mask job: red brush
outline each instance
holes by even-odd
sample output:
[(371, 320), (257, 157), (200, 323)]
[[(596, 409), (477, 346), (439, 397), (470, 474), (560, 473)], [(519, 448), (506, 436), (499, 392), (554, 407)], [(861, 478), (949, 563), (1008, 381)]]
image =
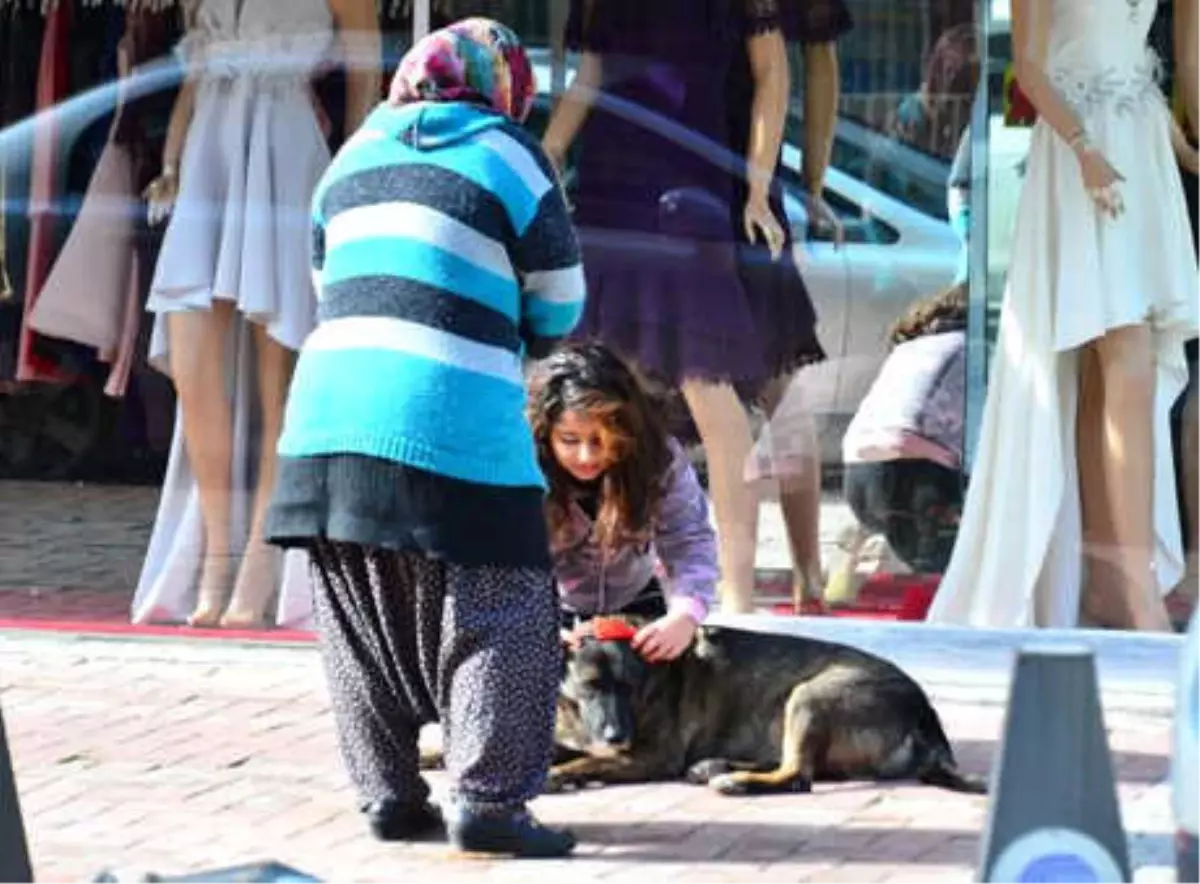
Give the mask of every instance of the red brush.
[(591, 622), (591, 633), (598, 641), (631, 641), (636, 635), (639, 630), (622, 620), (614, 618), (596, 617)]

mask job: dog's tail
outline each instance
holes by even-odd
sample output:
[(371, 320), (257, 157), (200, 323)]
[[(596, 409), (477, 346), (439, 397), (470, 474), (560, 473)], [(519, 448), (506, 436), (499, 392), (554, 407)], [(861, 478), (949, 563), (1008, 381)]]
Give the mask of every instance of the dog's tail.
[(917, 776), (919, 782), (957, 792), (971, 794), (987, 794), (987, 783), (981, 778), (966, 774), (960, 771), (951, 753), (936, 750), (927, 765)]

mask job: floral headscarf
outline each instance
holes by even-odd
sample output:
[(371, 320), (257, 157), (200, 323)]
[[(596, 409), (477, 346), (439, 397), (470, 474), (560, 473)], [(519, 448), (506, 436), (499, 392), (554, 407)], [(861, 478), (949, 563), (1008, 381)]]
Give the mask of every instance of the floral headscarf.
[(402, 60), (390, 88), (389, 103), (395, 105), (419, 101), (470, 102), (484, 105), (520, 123), (525, 121), (532, 106), (535, 92), (533, 73), (529, 59), (516, 34), (507, 27), (491, 19), (475, 17), (462, 20), (431, 33), (414, 45)]

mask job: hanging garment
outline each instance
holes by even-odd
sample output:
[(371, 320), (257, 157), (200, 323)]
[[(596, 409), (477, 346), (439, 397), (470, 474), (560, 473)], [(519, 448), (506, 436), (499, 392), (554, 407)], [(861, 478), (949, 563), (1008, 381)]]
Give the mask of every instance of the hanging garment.
[[(30, 316), (28, 325), (40, 334), (95, 347), (101, 360), (111, 365), (105, 391), (110, 396), (123, 396), (133, 363), (145, 292), (145, 278), (139, 271), (136, 252), (144, 211), (141, 194), (147, 181), (145, 136), (131, 117), (138, 108), (129, 108), (122, 94), (109, 134), (84, 196), (80, 211)], [(118, 73), (125, 72), (165, 48), (160, 15), (131, 11), (126, 17), (125, 35), (119, 48)]]
[[(30, 226), (24, 300), (24, 318), (20, 337), (16, 376), (17, 381), (44, 381), (59, 382), (67, 379), (67, 375), (52, 362), (34, 351), (34, 333), (27, 323), (50, 270), (54, 246), (54, 201), (58, 197), (61, 178), (58, 153), (60, 149), (57, 119), (54, 114), (42, 114), (34, 130), (34, 147), (30, 201)], [(57, 3), (48, 11), (38, 75), (36, 105), (39, 112), (47, 110), (66, 97), (69, 87), (69, 37), (73, 3)]]

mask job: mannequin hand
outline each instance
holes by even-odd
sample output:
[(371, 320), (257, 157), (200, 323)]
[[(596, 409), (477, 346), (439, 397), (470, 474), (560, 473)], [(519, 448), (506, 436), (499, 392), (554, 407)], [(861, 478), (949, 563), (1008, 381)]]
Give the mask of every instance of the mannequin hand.
[(781, 255), (786, 239), (785, 233), (771, 209), (766, 192), (752, 191), (745, 205), (743, 218), (746, 236), (751, 243), (757, 243), (760, 233), (764, 244), (768, 247), (772, 260), (777, 260)]
[(834, 211), (819, 193), (815, 194), (806, 194), (805, 202), (808, 213), (810, 227), (818, 233), (826, 235), (832, 239), (836, 248), (840, 248), (845, 239), (845, 232), (843, 224)]
[(1189, 145), (1179, 152), (1179, 161), (1182, 167), (1194, 175), (1200, 174), (1200, 155), (1196, 147)]
[(1125, 180), (1121, 174), (1117, 172), (1100, 152), (1091, 148), (1086, 148), (1078, 153), (1085, 190), (1096, 203), (1100, 210), (1114, 219), (1120, 216), (1124, 210), (1124, 204), (1117, 184)]
[(166, 220), (170, 215), (173, 209), (177, 194), (178, 184), (177, 177), (173, 174), (163, 174), (150, 183), (142, 195), (148, 202), (147, 215), (148, 223), (152, 226), (156, 226)]
[(647, 661), (653, 663), (670, 661), (676, 659), (691, 645), (698, 628), (696, 621), (687, 613), (679, 612), (664, 616), (642, 628), (632, 640), (632, 647)]

